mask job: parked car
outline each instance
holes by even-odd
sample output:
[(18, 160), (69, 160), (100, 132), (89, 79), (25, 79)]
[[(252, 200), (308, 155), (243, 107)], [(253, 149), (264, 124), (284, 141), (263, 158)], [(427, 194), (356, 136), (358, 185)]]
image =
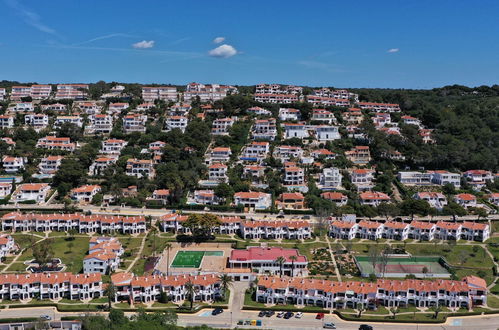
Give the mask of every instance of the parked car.
[(359, 330), (373, 330), (373, 327), (369, 325), (363, 324), (361, 326), (360, 324)]
[(324, 323), (323, 328), (328, 329), (336, 329), (336, 328), (335, 324), (331, 322), (326, 322), (328, 323)]
[(50, 320), (53, 318), (51, 316), (47, 315), (41, 315), (40, 318), (44, 320)]
[(212, 312), (212, 315), (217, 315), (223, 313), (223, 309), (219, 307), (215, 308)]
[(277, 315), (278, 318), (282, 318), (284, 316), (285, 312), (278, 312)]
[(267, 315), (267, 312), (265, 311), (260, 311), (258, 315), (258, 317), (263, 317)]
[(300, 319), (303, 315), (303, 313), (301, 312), (299, 312), (295, 314), (295, 318), (296, 318)]
[(270, 317), (274, 315), (276, 313), (274, 311), (270, 310), (267, 311), (265, 316), (268, 317)]
[(323, 317), (325, 316), (324, 313), (319, 313), (316, 315), (316, 319), (320, 320), (325, 318)]
[(294, 315), (294, 313), (292, 312), (287, 312), (286, 314), (285, 312), (284, 319), (288, 319), (293, 317)]

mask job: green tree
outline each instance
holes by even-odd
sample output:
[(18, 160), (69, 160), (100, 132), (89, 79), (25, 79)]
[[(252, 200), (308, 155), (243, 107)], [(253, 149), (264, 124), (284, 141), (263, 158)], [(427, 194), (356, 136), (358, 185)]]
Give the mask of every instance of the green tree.
[(275, 263), (277, 263), (279, 265), (280, 273), (280, 277), (284, 276), (283, 275), (283, 265), (286, 261), (286, 259), (282, 256), (280, 256), (276, 258)]
[(292, 263), (291, 268), (291, 277), (295, 276), (294, 275), (294, 273), (295, 263), (298, 259), (296, 255), (292, 255), (291, 254), (290, 259)]
[(108, 306), (109, 310), (111, 310), (112, 302), (113, 304), (117, 291), (117, 289), (115, 285), (110, 281), (107, 285), (105, 290), (104, 293), (108, 298)]
[(51, 262), (54, 256), (53, 245), (53, 240), (51, 239), (47, 239), (33, 246), (33, 256), (38, 264), (39, 262), (40, 267), (44, 268), (47, 264)]
[(188, 218), (183, 225), (184, 227), (189, 228), (194, 235), (200, 237), (209, 237), (214, 227), (221, 225), (222, 223), (218, 216), (211, 214), (206, 213), (202, 214), (190, 214)]
[(230, 286), (231, 288), (233, 281), (232, 277), (227, 274), (222, 274), (218, 276), (220, 277), (219, 278), (222, 290), (223, 295), (222, 296), (225, 301), (226, 298), (226, 293)]
[(195, 294), (195, 287), (193, 283), (189, 280), (190, 281), (186, 283), (184, 287), (185, 289), (190, 302), (190, 308), (192, 311), (193, 307), (194, 300)]

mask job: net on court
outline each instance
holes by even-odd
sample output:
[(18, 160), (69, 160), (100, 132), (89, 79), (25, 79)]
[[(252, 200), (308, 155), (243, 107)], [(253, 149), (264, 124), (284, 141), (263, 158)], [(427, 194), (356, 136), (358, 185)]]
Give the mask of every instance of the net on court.
[(444, 267), (441, 257), (435, 256), (428, 256), (394, 257), (388, 258), (386, 265), (383, 265), (380, 259), (378, 259), (373, 263), (372, 259), (368, 256), (358, 256), (356, 257), (357, 264), (363, 276), (367, 276), (372, 273), (389, 275), (390, 274), (397, 277), (402, 277), (409, 274), (424, 274), (433, 275), (437, 277), (441, 276), (446, 278), (449, 274), (448, 270)]
[(384, 268), (383, 265), (377, 264), (376, 267), (376, 272), (379, 273), (409, 273), (411, 274), (424, 273), (425, 267), (429, 273), (430, 269), (426, 266), (424, 265), (414, 264), (402, 264), (398, 263), (400, 264), (387, 264)]

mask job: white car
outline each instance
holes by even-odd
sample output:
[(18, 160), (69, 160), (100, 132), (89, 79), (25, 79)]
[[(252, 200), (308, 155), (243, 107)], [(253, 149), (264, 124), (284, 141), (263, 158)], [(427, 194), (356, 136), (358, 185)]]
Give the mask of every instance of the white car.
[(52, 319), (51, 316), (47, 315), (41, 315), (40, 318), (46, 320), (51, 320)]
[(295, 318), (296, 318), (300, 319), (303, 315), (303, 313), (301, 312), (299, 312), (295, 314)]
[(284, 316), (285, 312), (279, 312), (279, 314), (278, 312), (276, 316), (279, 318), (282, 318)]

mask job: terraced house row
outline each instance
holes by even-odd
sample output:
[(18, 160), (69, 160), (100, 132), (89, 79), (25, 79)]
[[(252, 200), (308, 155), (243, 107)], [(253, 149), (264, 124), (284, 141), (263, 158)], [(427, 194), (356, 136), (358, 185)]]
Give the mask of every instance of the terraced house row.
[(458, 223), (454, 222), (439, 221), (436, 223), (420, 221), (413, 221), (410, 223), (397, 222), (393, 221), (381, 222), (363, 220), (358, 223), (354, 221), (331, 221), (329, 235), (332, 237), (350, 240), (356, 238), (375, 240), (380, 238), (400, 240), (413, 239), (426, 241), (430, 241), (434, 239), (447, 240), (459, 240), (459, 239), (484, 242), (490, 237), (490, 229), (489, 225), (485, 223), (469, 222)]
[(483, 279), (473, 276), (467, 276), (460, 281), (448, 280), (417, 280), (413, 279), (399, 280), (380, 279), (373, 283), (352, 281), (344, 282), (337, 282), (328, 280), (266, 276), (259, 277), (256, 293), (256, 300), (261, 303), (276, 304), (292, 304), (300, 306), (310, 305), (328, 308), (356, 308), (359, 303), (370, 309), (376, 309), (379, 305), (389, 307), (404, 307), (410, 305), (421, 307), (441, 306), (470, 308), (479, 305), (485, 305), (487, 300), (487, 285)]
[(187, 275), (165, 276), (160, 275), (136, 276), (131, 273), (117, 273), (111, 276), (111, 280), (116, 288), (115, 301), (128, 300), (135, 302), (149, 302), (158, 300), (163, 291), (168, 297), (169, 301), (177, 302), (185, 300), (189, 298), (186, 286), (191, 283), (194, 287), (194, 295), (193, 300), (196, 302), (211, 302), (221, 295), (221, 283), (217, 274), (197, 275)]
[(79, 233), (108, 233), (119, 232), (129, 234), (134, 234), (141, 233), (146, 231), (146, 221), (144, 216), (125, 216), (85, 215), (80, 213), (64, 214), (37, 214), (33, 213), (25, 214), (17, 212), (11, 212), (1, 217), (2, 231), (36, 231), (40, 232), (47, 231), (67, 231), (75, 228)]
[(18, 274), (0, 274), (0, 299), (15, 300), (27, 300), (35, 298), (56, 300), (62, 298), (73, 300), (86, 300), (101, 297), (103, 294), (103, 286), (101, 273), (74, 274), (66, 272), (58, 273), (40, 273)]
[[(220, 217), (221, 225), (213, 227), (212, 232), (222, 234), (237, 234), (246, 239), (254, 239), (258, 238), (273, 239), (310, 239), (313, 231), (312, 225), (307, 221), (275, 221), (271, 220), (255, 221), (244, 220), (239, 217)], [(161, 227), (163, 231), (171, 231), (183, 233), (190, 233), (190, 229), (181, 225), (187, 220), (188, 216), (175, 213), (165, 215), (160, 218)]]

